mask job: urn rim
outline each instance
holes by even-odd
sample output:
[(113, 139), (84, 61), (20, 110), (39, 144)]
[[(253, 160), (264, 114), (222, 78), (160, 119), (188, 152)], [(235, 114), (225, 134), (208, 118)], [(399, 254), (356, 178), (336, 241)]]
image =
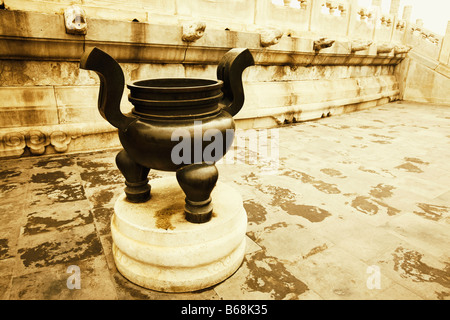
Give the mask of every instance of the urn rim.
[(223, 81), (219, 80), (202, 78), (188, 78), (182, 77), (176, 78), (160, 78), (144, 79), (136, 80), (131, 82), (126, 86), (131, 90), (143, 90), (148, 92), (171, 93), (194, 92), (200, 91), (217, 90), (223, 86)]

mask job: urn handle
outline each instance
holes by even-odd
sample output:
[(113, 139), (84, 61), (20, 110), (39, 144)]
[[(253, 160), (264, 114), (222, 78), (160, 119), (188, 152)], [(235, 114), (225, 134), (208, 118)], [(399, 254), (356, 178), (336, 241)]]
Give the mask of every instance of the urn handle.
[(220, 102), (222, 108), (233, 116), (237, 114), (241, 109), (244, 103), (244, 93), (242, 79), (242, 73), (246, 68), (255, 64), (253, 57), (249, 50), (245, 48), (234, 48), (227, 52), (220, 61), (217, 70), (217, 78), (224, 82), (222, 89), (223, 94), (223, 98)]
[(131, 122), (135, 121), (135, 118), (126, 116), (121, 112), (120, 107), (121, 100), (125, 84), (124, 74), (119, 64), (109, 55), (103, 51), (95, 47), (93, 47), (85, 51), (80, 60), (80, 68), (87, 70), (91, 70), (96, 72), (100, 79), (100, 86), (98, 102), (98, 109), (103, 118), (115, 127), (121, 130), (125, 130)]

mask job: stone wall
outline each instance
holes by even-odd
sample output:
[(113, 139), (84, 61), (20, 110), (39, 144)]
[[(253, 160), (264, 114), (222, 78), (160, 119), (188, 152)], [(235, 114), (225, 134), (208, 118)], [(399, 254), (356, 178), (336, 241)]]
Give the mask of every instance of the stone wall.
[(438, 104), (450, 105), (450, 69), (448, 53), (450, 52), (450, 24), (449, 22), (446, 34), (440, 49), (439, 59), (434, 59), (423, 52), (413, 49), (401, 63), (397, 68), (397, 72), (400, 84), (401, 94), (400, 98), (405, 100)]
[(450, 105), (450, 67), (435, 60), (430, 59), (412, 51), (408, 56), (397, 68), (398, 76), (400, 79), (401, 93), (400, 98), (404, 100), (429, 103), (437, 104)]
[[(398, 81), (405, 73), (398, 70), (408, 51), (404, 45), (416, 42), (413, 50), (432, 59), (444, 59), (449, 53), (442, 44), (442, 36), (434, 42), (422, 35), (416, 37), (410, 31), (415, 25), (397, 18), (396, 14), (382, 15), (377, 8), (361, 8), (353, 1), (306, 0), (277, 5), (268, 0), (236, 0), (158, 1), (130, 0), (126, 2), (110, 0), (57, 1), (25, 0), (5, 1), (0, 16), (0, 157), (10, 157), (91, 150), (120, 146), (115, 130), (97, 112), (98, 78), (94, 73), (79, 69), (79, 60), (85, 48), (96, 46), (107, 52), (121, 64), (127, 81), (145, 78), (168, 77), (193, 77), (216, 78), (216, 65), (224, 53), (234, 47), (248, 47), (253, 55), (257, 64), (243, 72), (246, 102), (236, 119), (239, 128), (265, 128), (288, 122), (309, 120), (382, 104), (399, 98), (410, 85)], [(87, 25), (84, 33), (74, 34), (66, 31), (63, 11), (71, 4), (78, 4), (86, 11)], [(206, 31), (198, 39), (186, 41), (183, 25), (199, 21), (206, 23)], [(123, 113), (131, 110), (126, 91), (122, 100)], [(321, 40), (329, 45), (317, 46)]]

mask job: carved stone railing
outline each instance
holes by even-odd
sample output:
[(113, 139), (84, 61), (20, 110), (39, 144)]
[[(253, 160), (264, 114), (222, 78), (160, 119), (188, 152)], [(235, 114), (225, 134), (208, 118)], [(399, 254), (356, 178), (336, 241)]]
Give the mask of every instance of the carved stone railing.
[[(64, 11), (75, 1), (4, 0), (6, 10), (0, 10), (0, 106), (0, 157), (80, 151), (101, 146), (106, 148), (119, 146), (115, 130), (100, 118), (96, 109), (98, 85), (95, 75), (78, 69), (79, 58), (87, 47), (96, 46), (112, 55), (124, 68), (127, 81), (145, 77), (215, 77), (215, 66), (224, 53), (234, 47), (247, 47), (252, 53), (256, 63), (244, 77), (248, 99), (236, 122), (239, 127), (264, 127), (295, 120), (306, 120), (341, 112), (345, 108), (353, 110), (399, 99), (401, 86), (394, 74), (394, 67), (399, 65), (407, 55), (424, 55), (437, 62), (435, 69), (445, 74), (450, 52), (450, 40), (431, 33), (420, 24), (415, 24), (391, 14), (381, 14), (375, 8), (362, 8), (347, 0), (313, 0), (273, 2), (269, 0), (197, 0), (188, 5), (186, 1), (168, 0), (163, 7), (158, 1), (131, 0), (126, 2), (111, 0), (82, 1), (83, 12), (75, 9), (69, 14)], [(125, 110), (131, 107), (125, 97), (120, 106)], [(332, 81), (323, 79), (328, 74), (340, 74)], [(48, 10), (47, 14), (35, 12), (41, 10)]]
[[(311, 34), (305, 37), (293, 36), (275, 28), (261, 28), (252, 32), (246, 31), (234, 31), (226, 29), (215, 29), (202, 22), (168, 25), (121, 21), (113, 21), (91, 18), (86, 35), (66, 33), (63, 15), (32, 14), (20, 11), (9, 11), (1, 10), (0, 39), (9, 45), (0, 47), (0, 59), (13, 60), (78, 61), (86, 46), (98, 46), (113, 55), (119, 62), (205, 64), (215, 64), (226, 51), (233, 47), (248, 47), (254, 54), (256, 63), (263, 65), (311, 65), (313, 58), (315, 64), (331, 65), (340, 64), (346, 59), (345, 55), (352, 54), (351, 39)], [(389, 56), (381, 60), (377, 57), (376, 48), (370, 53), (365, 52), (366, 58), (362, 63), (367, 65), (376, 64), (398, 64), (402, 57)], [(324, 38), (335, 43), (320, 51), (324, 56), (320, 59), (315, 59), (314, 41)], [(27, 25), (27, 28), (10, 28), (13, 24)]]
[(100, 145), (102, 149), (113, 148), (117, 148), (118, 144), (116, 133), (116, 129), (109, 125), (99, 122), (94, 123), (70, 124), (45, 126), (38, 126), (14, 128), (0, 128), (0, 158), (7, 158), (33, 155), (33, 156), (51, 153), (63, 153), (69, 150), (69, 145), (71, 152), (96, 150)]
[[(233, 32), (253, 32), (263, 29), (276, 29), (288, 36), (316, 39), (324, 37), (332, 37), (336, 40), (367, 40), (376, 42), (390, 42), (418, 47), (421, 53), (429, 56), (434, 59), (439, 56), (443, 37), (424, 29), (421, 23), (412, 23), (405, 11), (401, 19), (398, 15), (399, 1), (392, 1), (390, 13), (381, 12), (378, 1), (373, 7), (361, 7), (356, 0), (200, 0), (185, 1), (181, 0), (154, 1), (132, 0), (127, 1), (111, 0), (60, 0), (56, 1), (42, 0), (3, 0), (5, 9), (14, 10), (33, 11), (45, 13), (60, 14), (66, 11), (69, 6), (74, 4), (80, 6), (89, 19), (99, 18), (114, 21), (131, 21), (167, 25), (180, 25), (194, 21), (205, 22), (209, 29), (227, 29), (231, 38)], [(71, 23), (70, 32), (86, 34), (86, 27), (75, 28)], [(77, 16), (72, 10), (66, 13)], [(87, 19), (81, 18), (85, 26)], [(406, 12), (411, 7), (405, 7)]]

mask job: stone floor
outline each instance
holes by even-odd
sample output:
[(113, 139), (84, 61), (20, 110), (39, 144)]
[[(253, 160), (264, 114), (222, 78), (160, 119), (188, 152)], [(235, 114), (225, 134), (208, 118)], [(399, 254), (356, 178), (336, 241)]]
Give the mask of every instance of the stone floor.
[[(261, 160), (253, 164), (245, 148), (237, 150), (234, 163), (218, 165), (221, 181), (231, 185), (241, 192), (248, 215), (247, 253), (240, 269), (228, 279), (212, 288), (193, 293), (167, 294), (144, 289), (129, 282), (118, 273), (112, 260), (109, 222), (115, 200), (122, 191), (123, 179), (114, 164), (115, 150), (81, 154), (51, 156), (0, 161), (0, 299), (327, 299), (450, 299), (450, 107), (398, 102), (375, 108), (272, 129), (268, 144), (275, 143), (277, 133), (279, 163)], [(73, 271), (69, 266), (77, 266), (80, 272), (81, 289), (68, 289), (67, 282)], [(173, 174), (153, 171), (151, 179)]]

